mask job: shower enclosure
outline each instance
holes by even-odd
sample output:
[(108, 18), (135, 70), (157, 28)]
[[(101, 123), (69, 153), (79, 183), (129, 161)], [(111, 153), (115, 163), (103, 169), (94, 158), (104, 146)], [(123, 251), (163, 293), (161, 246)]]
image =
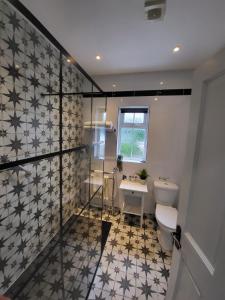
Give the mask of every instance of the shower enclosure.
[[(95, 199), (102, 203), (103, 188), (105, 128), (92, 125), (98, 120), (105, 121), (106, 98), (95, 98), (95, 92), (102, 92), (94, 82), (40, 23), (19, 1), (7, 0), (0, 0), (0, 295), (6, 294), (12, 299), (83, 299), (87, 297), (99, 262), (109, 228), (109, 224), (90, 216), (89, 209)], [(92, 171), (98, 171), (98, 180), (93, 180)], [(84, 122), (90, 122), (90, 129), (84, 129)]]

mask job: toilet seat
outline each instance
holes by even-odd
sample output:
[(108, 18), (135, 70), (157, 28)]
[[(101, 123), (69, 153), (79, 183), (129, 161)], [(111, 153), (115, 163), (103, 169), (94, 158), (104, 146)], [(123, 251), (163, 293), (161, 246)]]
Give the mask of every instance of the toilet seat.
[(160, 223), (169, 230), (175, 231), (174, 230), (176, 229), (177, 221), (177, 209), (169, 206), (158, 204), (156, 206), (156, 218), (159, 223)]

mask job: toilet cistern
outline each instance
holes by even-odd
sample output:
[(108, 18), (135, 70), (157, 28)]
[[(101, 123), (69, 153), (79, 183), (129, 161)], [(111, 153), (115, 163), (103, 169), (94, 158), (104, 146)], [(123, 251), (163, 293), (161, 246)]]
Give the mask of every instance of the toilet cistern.
[(159, 228), (157, 232), (159, 242), (162, 248), (167, 251), (171, 251), (173, 246), (173, 241), (171, 233), (176, 230), (177, 220), (177, 209), (173, 207), (175, 204), (179, 188), (176, 184), (169, 181), (156, 180), (153, 185), (154, 187), (154, 194), (156, 205), (156, 210), (155, 214), (156, 218)]
[(164, 205), (170, 206), (174, 206), (178, 192), (179, 189), (177, 185), (176, 184), (169, 181), (156, 180), (153, 184), (154, 190), (154, 195), (156, 204), (158, 203)]

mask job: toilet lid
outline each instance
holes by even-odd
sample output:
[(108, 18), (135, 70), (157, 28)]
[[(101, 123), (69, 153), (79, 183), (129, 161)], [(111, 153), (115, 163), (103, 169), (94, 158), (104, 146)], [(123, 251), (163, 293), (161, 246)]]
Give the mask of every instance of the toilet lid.
[(177, 209), (172, 207), (163, 205), (157, 204), (156, 209), (156, 217), (160, 223), (170, 229), (174, 230), (176, 229), (177, 219)]

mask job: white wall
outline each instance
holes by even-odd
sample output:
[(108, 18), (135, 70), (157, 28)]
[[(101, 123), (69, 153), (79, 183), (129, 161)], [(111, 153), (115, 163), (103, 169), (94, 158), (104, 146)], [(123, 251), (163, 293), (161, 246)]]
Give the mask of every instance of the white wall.
[[(124, 163), (123, 174), (128, 175), (133, 175), (142, 168), (146, 168), (151, 176), (151, 178), (148, 182), (149, 192), (145, 202), (145, 212), (154, 212), (154, 204), (152, 194), (152, 180), (161, 176), (169, 177), (170, 180), (180, 184), (182, 175), (185, 154), (190, 104), (190, 96), (165, 96), (158, 97), (158, 101), (154, 101), (154, 97), (108, 98), (107, 115), (107, 120), (113, 121), (115, 127), (117, 128), (118, 107), (133, 105), (148, 105), (150, 109), (150, 117), (147, 159), (147, 162), (142, 164), (132, 163)], [(163, 88), (191, 88), (192, 72), (158, 72), (132, 75), (106, 76), (99, 76), (95, 78), (96, 80), (104, 90), (110, 90), (111, 83), (116, 83), (119, 90), (157, 89), (162, 87), (160, 81), (164, 82)], [(116, 154), (117, 134), (107, 132), (105, 170), (110, 172), (116, 164)], [(118, 193), (116, 203), (118, 206)], [(119, 177), (118, 184), (121, 181)]]
[[(188, 88), (192, 88), (192, 71), (166, 71), (164, 72), (155, 72), (143, 73), (129, 74), (109, 75), (105, 75), (93, 76), (94, 79), (100, 86), (104, 91), (111, 91), (115, 89), (111, 85), (116, 84), (115, 90), (140, 90), (163, 89), (167, 89)], [(161, 81), (163, 81), (164, 85), (160, 85)]]

